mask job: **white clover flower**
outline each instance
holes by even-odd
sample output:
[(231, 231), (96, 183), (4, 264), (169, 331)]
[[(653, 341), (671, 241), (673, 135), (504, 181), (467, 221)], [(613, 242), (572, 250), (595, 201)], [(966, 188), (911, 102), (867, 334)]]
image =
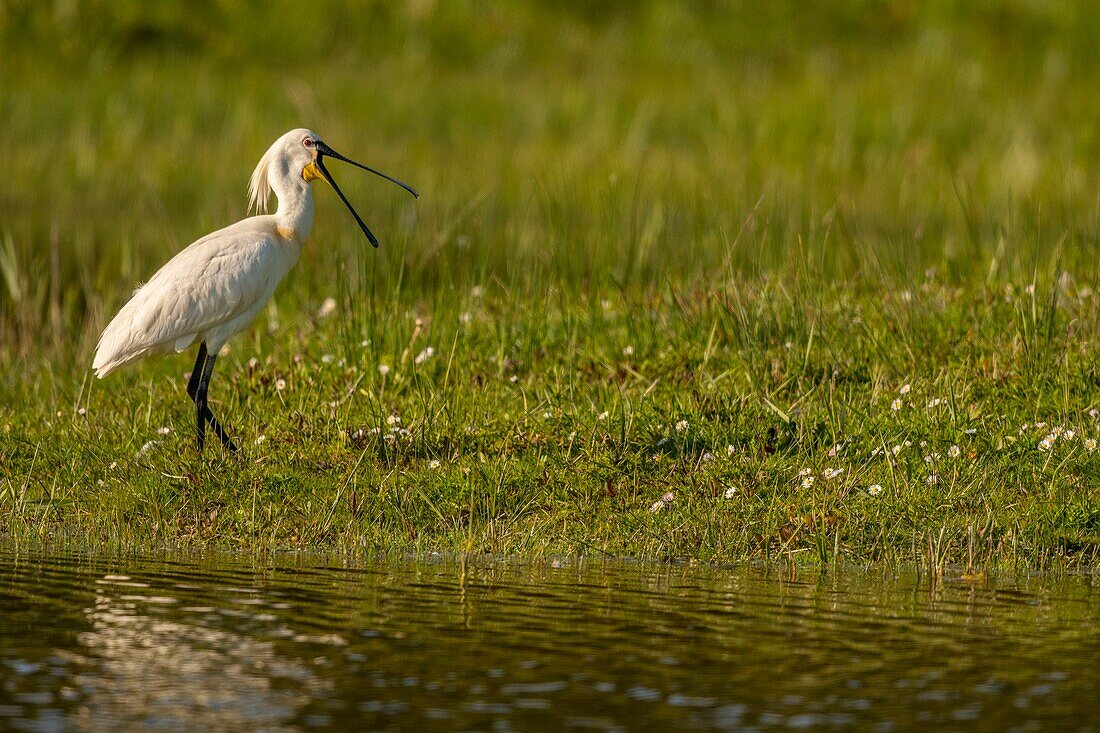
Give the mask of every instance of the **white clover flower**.
[(956, 445), (951, 445), (947, 452), (949, 457), (953, 459), (959, 457), (961, 453), (961, 449)]
[(735, 487), (730, 487), (725, 490), (724, 494), (724, 498), (728, 500), (729, 499), (733, 499), (736, 495), (738, 493), (738, 489)]
[(876, 496), (882, 492), (882, 486), (878, 484), (874, 484), (869, 486), (867, 490), (871, 496)]
[(1097, 446), (1097, 441), (1092, 438), (1086, 438), (1083, 442), (1086, 449), (1091, 452), (1096, 450)]
[(280, 378), (275, 381), (275, 387), (277, 391), (281, 391), (286, 388), (287, 384), (286, 379)]
[(385, 376), (390, 373), (390, 366), (386, 364), (379, 364), (377, 368), (380, 375)]
[(815, 476), (809, 475), (802, 478), (801, 484), (802, 488), (809, 488), (813, 486), (815, 480)]
[(895, 398), (891, 404), (891, 411), (900, 411), (903, 406), (903, 401), (899, 398)]
[(676, 432), (684, 432), (689, 428), (689, 424), (687, 420), (680, 420), (675, 424), (675, 428)]
[(845, 468), (830, 469), (832, 468), (826, 468), (823, 473), (823, 475), (826, 480), (830, 480), (839, 476), (845, 472)]
[(82, 416), (86, 415), (86, 410), (83, 406), (77, 409), (77, 414)]
[(428, 346), (417, 355), (414, 359), (414, 363), (418, 365), (422, 364), (434, 356), (436, 350), (432, 347)]
[(428, 467), (430, 470), (434, 470), (440, 468), (440, 461), (436, 459), (433, 459), (429, 461)]
[(899, 394), (903, 395), (911, 393), (911, 386), (908, 382), (899, 388)]

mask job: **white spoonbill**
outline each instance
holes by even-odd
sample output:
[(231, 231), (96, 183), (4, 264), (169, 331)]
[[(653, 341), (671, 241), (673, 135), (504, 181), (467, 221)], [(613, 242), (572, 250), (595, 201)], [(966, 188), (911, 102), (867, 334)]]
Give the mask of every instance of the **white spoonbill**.
[(343, 194), (324, 165), (324, 157), (344, 161), (396, 183), (418, 199), (417, 191), (400, 181), (340, 155), (308, 129), (295, 129), (281, 136), (262, 157), (249, 182), (249, 203), (260, 212), (266, 211), (269, 195), (273, 190), (279, 202), (276, 214), (252, 216), (201, 238), (177, 254), (138, 289), (102, 333), (93, 362), (96, 375), (101, 378), (117, 368), (147, 355), (180, 352), (198, 341), (198, 355), (186, 389), (197, 410), (197, 448), (201, 452), (203, 448), (207, 423), (228, 451), (238, 450), (207, 404), (208, 387), (217, 354), (227, 340), (247, 327), (297, 260), (312, 225), (314, 210), (310, 182), (320, 179), (329, 182), (374, 247), (379, 242)]

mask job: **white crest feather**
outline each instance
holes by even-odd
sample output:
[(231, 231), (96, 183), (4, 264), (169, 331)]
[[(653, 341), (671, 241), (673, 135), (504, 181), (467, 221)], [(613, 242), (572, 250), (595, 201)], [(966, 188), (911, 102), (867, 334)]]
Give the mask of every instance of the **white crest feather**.
[(258, 213), (267, 212), (271, 191), (271, 186), (268, 175), (268, 171), (272, 160), (276, 155), (276, 147), (274, 144), (265, 152), (251, 176), (249, 183), (249, 210), (254, 210)]

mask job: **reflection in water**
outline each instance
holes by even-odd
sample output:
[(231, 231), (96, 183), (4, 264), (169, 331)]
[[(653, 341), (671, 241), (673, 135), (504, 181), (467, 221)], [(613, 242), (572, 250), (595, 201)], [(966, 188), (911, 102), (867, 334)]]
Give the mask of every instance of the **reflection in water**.
[(198, 606), (184, 608), (183, 622), (176, 620), (176, 597), (149, 595), (150, 585), (123, 575), (108, 575), (96, 580), (94, 604), (85, 610), (90, 629), (75, 635), (82, 652), (98, 660), (93, 673), (77, 675), (73, 682), (84, 692), (85, 703), (72, 718), (83, 728), (116, 728), (120, 721), (172, 722), (169, 727), (187, 730), (226, 730), (234, 727), (276, 729), (314, 698), (332, 687), (298, 659), (279, 657), (273, 640), (248, 636), (223, 623), (223, 619), (257, 617), (250, 611)]
[(1025, 578), (1007, 583), (919, 585), (914, 578), (847, 574), (798, 583), (753, 571), (586, 561), (457, 565), (445, 562), (370, 562), (348, 567), (319, 558), (281, 558), (258, 565), (236, 558), (111, 558), (22, 556), (0, 549), (0, 729), (293, 730), (362, 729), (800, 729), (898, 730), (937, 727), (997, 730), (1090, 729), (1100, 723), (1098, 595), (1088, 577), (1053, 581)]

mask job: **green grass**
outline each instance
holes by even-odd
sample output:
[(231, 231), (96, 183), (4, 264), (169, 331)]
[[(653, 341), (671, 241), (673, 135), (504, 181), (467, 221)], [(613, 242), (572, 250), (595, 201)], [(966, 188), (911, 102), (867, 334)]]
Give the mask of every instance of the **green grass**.
[[(819, 11), (798, 3), (577, 3), (544, 3), (272, 4), (265, 14), (228, 0), (190, 11), (140, 3), (9, 4), (0, 11), (0, 133), (9, 146), (0, 206), (0, 509), (9, 539), (117, 546), (317, 547), (374, 551), (596, 552), (723, 561), (790, 556), (805, 562), (970, 563), (977, 567), (1090, 567), (1100, 564), (1100, 419), (1097, 262), (1100, 244), (1100, 70), (1093, 61), (1100, 11), (1092, 2), (839, 2)], [(422, 200), (345, 166), (333, 172), (383, 244), (372, 251), (330, 191), (318, 190), (318, 218), (304, 258), (250, 331), (233, 341), (211, 384), (215, 409), (245, 446), (242, 459), (193, 451), (193, 416), (182, 388), (194, 354), (148, 361), (96, 382), (88, 370), (98, 333), (135, 285), (195, 237), (244, 216), (246, 178), (272, 139), (296, 125), (313, 127), (336, 149), (417, 186)], [(1038, 446), (1058, 426), (1050, 451)]]

